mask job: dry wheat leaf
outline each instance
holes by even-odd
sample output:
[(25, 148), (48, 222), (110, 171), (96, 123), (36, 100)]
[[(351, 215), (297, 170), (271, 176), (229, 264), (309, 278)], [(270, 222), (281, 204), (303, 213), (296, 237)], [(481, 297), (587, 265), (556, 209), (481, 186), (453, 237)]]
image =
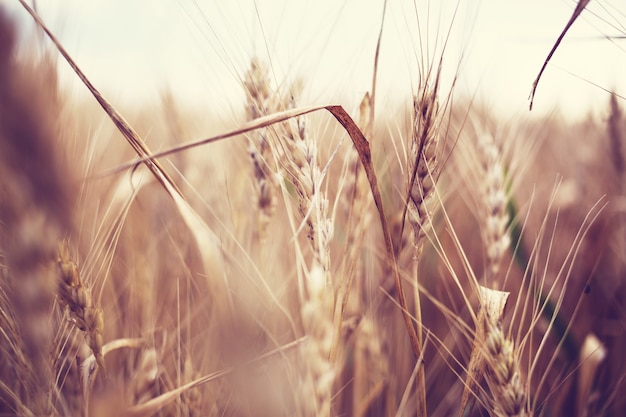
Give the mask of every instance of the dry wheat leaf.
[(579, 0), (579, 1), (572, 15), (561, 33), (554, 44), (542, 66), (539, 72), (537, 77), (533, 83), (531, 92), (529, 98), (530, 101), (529, 110), (532, 110), (535, 95), (538, 84), (543, 73), (553, 55), (560, 44), (565, 35), (576, 20), (591, 0)]

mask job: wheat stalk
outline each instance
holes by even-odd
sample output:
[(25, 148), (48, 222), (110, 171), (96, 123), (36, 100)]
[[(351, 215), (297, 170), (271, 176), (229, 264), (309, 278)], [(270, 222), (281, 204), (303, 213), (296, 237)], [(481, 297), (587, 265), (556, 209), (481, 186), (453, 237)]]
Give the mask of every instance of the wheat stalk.
[(478, 194), (479, 220), (487, 262), (484, 281), (487, 286), (480, 286), (480, 309), (477, 315), (473, 347), (460, 409), (461, 415), (467, 406), (470, 394), (486, 373), (493, 398), (494, 413), (499, 416), (508, 415), (517, 415), (522, 412), (525, 399), (525, 393), (521, 384), (517, 354), (513, 350), (513, 342), (505, 337), (500, 324), (509, 293), (497, 290), (500, 285), (499, 272), (503, 257), (510, 247), (510, 239), (507, 229), (509, 218), (507, 211), (507, 198), (504, 183), (504, 169), (501, 162), (500, 152), (495, 143), (493, 136), (485, 132), (476, 134), (475, 153), (478, 164), (472, 167), (477, 171), (478, 181), (480, 185)]
[[(333, 339), (333, 319), (334, 297), (331, 276), (330, 243), (333, 232), (333, 222), (329, 212), (329, 204), (326, 194), (322, 188), (325, 173), (320, 169), (318, 146), (316, 140), (306, 131), (305, 118), (289, 119), (289, 121), (279, 127), (279, 140), (273, 150), (283, 176), (293, 185), (297, 198), (297, 204), (301, 222), (306, 225), (307, 237), (312, 254), (310, 265), (305, 272), (301, 303), (301, 314), (303, 327), (309, 338), (303, 345), (301, 352), (306, 368), (302, 388), (300, 393), (302, 412), (304, 416), (330, 416), (332, 386), (335, 376), (335, 367), (331, 359), (331, 351)], [(294, 107), (300, 86), (296, 85), (292, 89), (289, 107)]]
[[(416, 354), (420, 357), (423, 343), (422, 336), (422, 317), (420, 295), (419, 265), (423, 250), (426, 233), (431, 228), (432, 210), (432, 203), (434, 199), (434, 189), (438, 171), (439, 136), (438, 129), (439, 106), (437, 95), (437, 87), (431, 90), (426, 86), (421, 92), (421, 96), (415, 96), (413, 100), (412, 123), (412, 130), (410, 146), (410, 154), (408, 198), (406, 209), (406, 217), (413, 230), (413, 274), (415, 278), (415, 316), (417, 324), (417, 333), (419, 348)], [(426, 391), (424, 369), (421, 365), (418, 371), (416, 384), (418, 414), (426, 416)]]

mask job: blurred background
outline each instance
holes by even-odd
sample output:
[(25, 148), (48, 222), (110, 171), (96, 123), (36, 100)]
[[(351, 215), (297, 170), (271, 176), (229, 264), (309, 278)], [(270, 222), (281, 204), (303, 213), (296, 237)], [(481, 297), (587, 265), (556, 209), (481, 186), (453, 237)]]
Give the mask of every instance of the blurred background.
[[(338, 102), (353, 110), (370, 86), (372, 62), (383, 10), (383, 0), (322, 0), (318, 1), (252, 0), (217, 1), (167, 0), (148, 2), (141, 0), (48, 0), (34, 2), (37, 10), (86, 74), (114, 102), (143, 103), (157, 99), (166, 88), (178, 99), (228, 117), (243, 99), (241, 81), (253, 54), (270, 62), (273, 76), (279, 84), (290, 82), (289, 77), (304, 77), (306, 82), (305, 98), (314, 103)], [(444, 78), (448, 84), (457, 75), (457, 93), (478, 99), (494, 112), (510, 116), (528, 113), (528, 97), (532, 83), (552, 46), (578, 3), (573, 0), (533, 0), (522, 2), (487, 0), (467, 2), (448, 1), (434, 2), (389, 0), (383, 34), (380, 61), (379, 99), (383, 103), (414, 91), (419, 82), (418, 70), (420, 63), (432, 61), (445, 45)], [(570, 118), (579, 118), (608, 99), (607, 89), (626, 96), (625, 4), (618, 0), (593, 0), (575, 23), (554, 56), (539, 85), (533, 116), (557, 111)], [(24, 34), (32, 34), (32, 20), (16, 1), (4, 1), (21, 24)], [(71, 94), (87, 94), (63, 62), (59, 67), (63, 84)]]

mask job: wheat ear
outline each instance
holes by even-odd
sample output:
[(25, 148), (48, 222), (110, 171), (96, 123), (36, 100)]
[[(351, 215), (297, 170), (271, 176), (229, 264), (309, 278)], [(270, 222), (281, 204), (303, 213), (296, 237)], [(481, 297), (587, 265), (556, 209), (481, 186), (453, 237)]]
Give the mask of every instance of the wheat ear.
[(504, 333), (501, 323), (509, 293), (480, 286), (481, 305), (477, 318), (473, 350), (468, 370), (468, 374), (461, 404), (460, 415), (465, 415), (469, 392), (485, 377), (491, 395), (485, 402), (491, 406), (491, 414), (497, 417), (508, 417), (527, 416), (527, 387), (523, 381), (519, 366), (519, 353), (515, 348), (514, 342)]
[(486, 370), (485, 376), (492, 394), (494, 414), (499, 417), (527, 416), (526, 407), (527, 390), (522, 378), (519, 366), (519, 357), (512, 340), (506, 337), (499, 322), (490, 317), (486, 317), (486, 323), (487, 329), (485, 346)]
[[(406, 210), (407, 219), (413, 230), (413, 271), (415, 279), (415, 310), (419, 351), (415, 353), (421, 356), (422, 342), (422, 323), (420, 293), (419, 264), (422, 253), (427, 232), (431, 226), (432, 215), (430, 206), (433, 200), (435, 183), (437, 176), (439, 135), (437, 131), (438, 125), (437, 117), (439, 112), (436, 90), (431, 90), (424, 88), (419, 96), (414, 97), (413, 104), (411, 146), (411, 157), (408, 199)], [(416, 387), (417, 391), (417, 407), (419, 415), (426, 415), (426, 392), (424, 370), (420, 365), (417, 377)]]
[[(297, 198), (297, 206), (301, 224), (307, 232), (307, 238), (312, 253), (311, 262), (304, 272), (304, 284), (301, 290), (301, 313), (303, 328), (309, 338), (303, 345), (301, 352), (305, 366), (300, 395), (302, 416), (330, 416), (332, 382), (335, 376), (334, 366), (330, 359), (333, 336), (333, 319), (334, 295), (330, 271), (330, 242), (333, 232), (333, 222), (329, 214), (329, 202), (322, 186), (325, 173), (320, 167), (318, 160), (318, 148), (315, 139), (307, 133), (304, 117), (292, 119), (277, 127), (277, 141), (272, 144), (273, 157), (277, 162), (278, 172), (292, 185)], [(299, 94), (301, 87), (300, 83), (292, 85), (290, 99), (286, 107), (294, 107), (296, 98)]]
[(301, 311), (302, 323), (308, 338), (303, 344), (301, 351), (302, 360), (305, 365), (305, 371), (299, 392), (301, 412), (303, 416), (329, 417), (331, 409), (332, 387), (335, 377), (335, 371), (333, 363), (329, 360), (333, 332), (331, 311), (332, 307), (332, 296), (329, 296), (329, 290), (323, 269), (317, 264), (311, 270), (305, 280), (305, 287), (306, 293), (302, 302)]
[(59, 246), (58, 261), (60, 278), (57, 292), (60, 305), (67, 309), (71, 322), (85, 334), (87, 343), (94, 355), (99, 368), (105, 372), (104, 357), (102, 353), (103, 339), (102, 334), (104, 326), (103, 312), (102, 308), (94, 304), (90, 289), (87, 288), (80, 276), (77, 265), (71, 258), (67, 241), (63, 241)]
[(411, 148), (411, 162), (410, 171), (412, 175), (409, 182), (409, 201), (407, 209), (407, 217), (414, 233), (413, 245), (415, 258), (419, 258), (423, 249), (424, 239), (430, 227), (431, 211), (430, 205), (433, 200), (438, 161), (437, 156), (438, 152), (439, 136), (436, 131), (436, 118), (438, 111), (438, 101), (434, 92), (425, 91), (422, 96), (414, 98), (413, 107), (413, 116)]
[(482, 191), (480, 201), (482, 212), (481, 220), (483, 224), (481, 228), (486, 252), (487, 263), (485, 283), (496, 290), (500, 284), (497, 279), (503, 257), (510, 247), (510, 237), (506, 230), (510, 220), (507, 211), (507, 199), (504, 181), (504, 171), (499, 150), (495, 143), (494, 137), (488, 133), (478, 134), (477, 143), (478, 154), (481, 163)]
[[(261, 240), (265, 237), (267, 226), (275, 211), (276, 205), (276, 185), (273, 175), (273, 169), (268, 165), (271, 160), (271, 150), (268, 136), (269, 132), (267, 128), (260, 128), (250, 134), (249, 147), (249, 154), (253, 166), (254, 182), (257, 204), (257, 223), (256, 236)], [(271, 104), (268, 71), (267, 67), (257, 58), (252, 58), (250, 67), (245, 76), (244, 85), (247, 99), (246, 114), (248, 122), (267, 115), (274, 110)]]
[[(481, 307), (477, 315), (476, 328), (466, 382), (461, 403), (460, 414), (464, 412), (469, 400), (470, 394), (482, 379), (486, 366), (485, 356), (482, 347), (489, 338), (503, 338), (499, 323), (503, 315), (508, 293), (496, 290), (500, 286), (499, 275), (500, 267), (504, 255), (510, 246), (510, 237), (506, 230), (509, 222), (509, 217), (506, 210), (507, 200), (504, 183), (504, 173), (499, 150), (492, 135), (484, 132), (476, 136), (475, 150), (479, 164), (477, 169), (480, 180), (479, 207), (481, 232), (486, 253), (487, 262), (484, 280), (490, 287), (481, 286)], [(511, 352), (503, 352), (506, 360), (512, 360)], [(508, 350), (511, 343), (507, 341), (506, 346)], [(502, 345), (506, 343), (501, 340), (497, 340)]]

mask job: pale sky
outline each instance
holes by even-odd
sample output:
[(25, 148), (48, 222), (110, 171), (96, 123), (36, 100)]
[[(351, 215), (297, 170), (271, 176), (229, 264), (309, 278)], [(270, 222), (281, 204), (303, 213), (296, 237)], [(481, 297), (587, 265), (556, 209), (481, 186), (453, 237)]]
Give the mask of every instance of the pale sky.
[[(307, 103), (338, 103), (350, 110), (356, 108), (363, 94), (370, 88), (373, 56), (382, 14), (382, 0), (60, 0), (39, 0), (36, 4), (42, 17), (90, 79), (114, 103), (130, 102), (139, 104), (158, 99), (164, 88), (169, 88), (178, 99), (217, 113), (232, 114), (244, 104), (240, 81), (253, 54), (271, 63), (277, 83), (304, 78)], [(528, 113), (528, 97), (532, 83), (551, 47), (571, 15), (576, 4), (575, 0), (498, 0), (462, 1), (388, 0), (381, 50), (378, 94), (379, 104), (391, 103), (411, 94), (419, 80), (418, 69), (422, 62), (438, 60), (445, 37), (451, 31), (444, 58), (444, 78), (448, 84), (458, 68), (457, 95), (476, 95), (498, 112), (511, 116)], [(591, 82), (626, 96), (626, 39), (607, 40), (604, 35), (626, 36), (626, 3), (622, 0), (592, 0), (560, 46), (541, 80), (532, 114), (541, 115), (558, 107), (563, 114), (578, 117), (590, 108), (605, 110), (609, 95)], [(85, 91), (65, 63), (60, 63), (63, 83), (71, 94), (81, 94)], [(26, 28), (32, 21), (16, 0), (1, 0)]]

